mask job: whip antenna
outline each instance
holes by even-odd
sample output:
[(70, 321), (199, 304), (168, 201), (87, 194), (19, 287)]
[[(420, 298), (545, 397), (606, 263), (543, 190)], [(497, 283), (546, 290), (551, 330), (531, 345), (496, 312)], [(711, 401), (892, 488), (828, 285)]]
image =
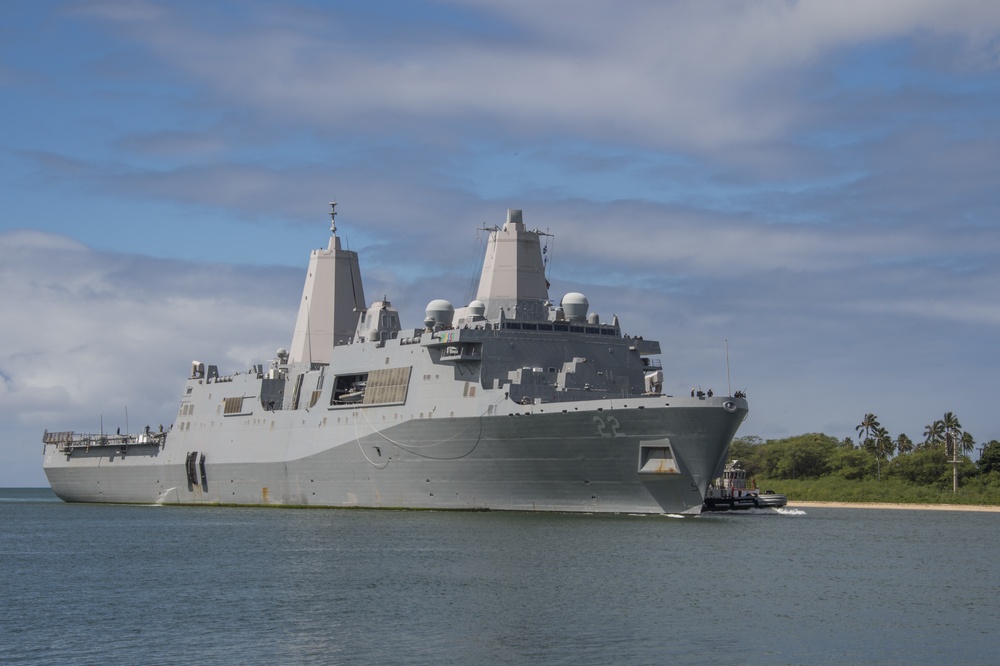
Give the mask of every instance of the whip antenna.
[(728, 395), (732, 396), (731, 384), (730, 375), (729, 358), (728, 345), (728, 339), (725, 339), (726, 360), (727, 374)]

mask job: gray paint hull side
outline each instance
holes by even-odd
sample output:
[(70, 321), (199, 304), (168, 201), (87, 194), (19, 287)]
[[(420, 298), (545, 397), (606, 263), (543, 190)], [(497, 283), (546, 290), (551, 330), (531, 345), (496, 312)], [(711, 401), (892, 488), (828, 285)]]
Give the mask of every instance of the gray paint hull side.
[[(396, 508), (661, 513), (700, 513), (703, 495), (714, 471), (724, 459), (731, 439), (747, 411), (743, 400), (733, 413), (722, 409), (719, 401), (691, 401), (690, 406), (453, 418), (418, 419), (379, 429), (362, 409), (351, 411), (353, 424), (332, 428), (306, 427), (277, 432), (259, 427), (185, 439), (170, 435), (165, 447), (133, 447), (125, 453), (96, 448), (66, 456), (47, 446), (45, 469), (55, 493), (66, 501), (149, 503), (271, 505)], [(639, 473), (641, 447), (670, 445), (676, 461), (676, 473)], [(206, 475), (190, 485), (183, 462), (190, 450), (206, 454)]]

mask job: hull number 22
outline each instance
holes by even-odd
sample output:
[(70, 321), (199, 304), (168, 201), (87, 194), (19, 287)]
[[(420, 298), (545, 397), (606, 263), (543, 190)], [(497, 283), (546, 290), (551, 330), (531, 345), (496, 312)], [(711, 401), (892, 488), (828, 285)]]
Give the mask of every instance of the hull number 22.
[(612, 416), (607, 418), (606, 420), (598, 416), (593, 416), (593, 422), (597, 424), (597, 431), (600, 436), (605, 437), (618, 437), (625, 436), (619, 432), (620, 424), (616, 418)]

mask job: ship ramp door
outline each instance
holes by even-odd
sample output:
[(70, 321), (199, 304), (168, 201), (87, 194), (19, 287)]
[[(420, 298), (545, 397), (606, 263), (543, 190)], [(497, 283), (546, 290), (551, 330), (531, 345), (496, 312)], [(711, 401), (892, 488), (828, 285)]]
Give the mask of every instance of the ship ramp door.
[(640, 443), (638, 472), (642, 474), (680, 474), (680, 470), (672, 450), (669, 439), (665, 439)]

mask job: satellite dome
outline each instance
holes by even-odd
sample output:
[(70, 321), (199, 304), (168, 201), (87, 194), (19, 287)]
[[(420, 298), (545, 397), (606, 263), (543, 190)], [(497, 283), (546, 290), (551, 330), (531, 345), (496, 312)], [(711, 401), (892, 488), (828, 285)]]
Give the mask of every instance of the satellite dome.
[(566, 294), (561, 301), (561, 305), (565, 313), (566, 318), (571, 321), (582, 321), (586, 319), (589, 306), (589, 302), (584, 294), (576, 292), (572, 292)]
[(481, 317), (485, 316), (486, 306), (482, 301), (477, 300), (472, 300), (469, 304), (467, 308), (468, 314), (473, 317)]
[(428, 304), (425, 311), (425, 324), (429, 321), (433, 321), (431, 327), (434, 325), (451, 326), (454, 315), (454, 308), (449, 301), (442, 299), (435, 299)]

